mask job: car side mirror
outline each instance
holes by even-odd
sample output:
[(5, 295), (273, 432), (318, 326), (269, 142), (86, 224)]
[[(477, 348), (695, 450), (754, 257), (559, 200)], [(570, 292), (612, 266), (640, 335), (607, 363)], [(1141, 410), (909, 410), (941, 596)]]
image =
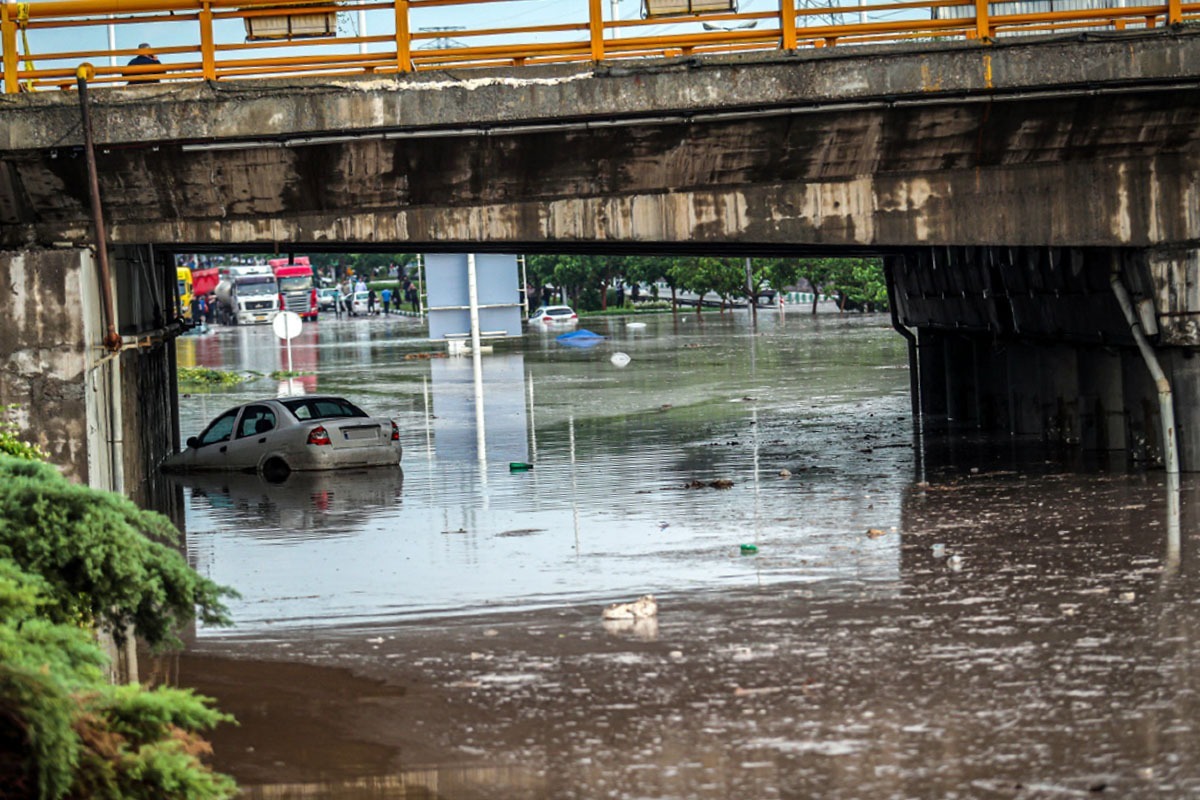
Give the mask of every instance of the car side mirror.
[(193, 449), (199, 447), (199, 439), (194, 436), (188, 438), (186, 442), (186, 446)]

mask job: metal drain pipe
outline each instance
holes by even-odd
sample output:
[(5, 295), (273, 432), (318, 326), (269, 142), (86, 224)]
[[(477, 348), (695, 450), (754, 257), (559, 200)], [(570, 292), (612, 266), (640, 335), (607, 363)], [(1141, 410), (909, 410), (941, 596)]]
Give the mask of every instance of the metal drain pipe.
[(1171, 386), (1143, 330), (1130, 296), (1121, 279), (1120, 257), (1114, 254), (1110, 281), (1111, 287), (1143, 359), (1155, 383), (1158, 394), (1164, 451), (1164, 465), (1168, 474), (1176, 474), (1180, 472), (1176, 440), (1176, 430)]
[(114, 309), (107, 249), (106, 233), (101, 205), (87, 87), (87, 81), (95, 74), (93, 66), (85, 63), (78, 67), (76, 73), (85, 143), (85, 150), (93, 224), (95, 231), (95, 243), (102, 301), (107, 329), (103, 342), (106, 349), (114, 352), (121, 349), (122, 341), (116, 329)]

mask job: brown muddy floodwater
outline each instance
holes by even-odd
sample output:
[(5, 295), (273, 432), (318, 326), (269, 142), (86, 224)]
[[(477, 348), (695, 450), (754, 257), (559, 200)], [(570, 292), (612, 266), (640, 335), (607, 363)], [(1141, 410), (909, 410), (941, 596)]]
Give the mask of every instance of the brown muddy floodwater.
[[(744, 316), (705, 317), (584, 321), (607, 339), (592, 349), (570, 349), (541, 334), (500, 346), (484, 359), (485, 433), (480, 453), (470, 360), (413, 358), (432, 349), (411, 320), (321, 320), (293, 344), (305, 390), (340, 393), (400, 423), (406, 448), (403, 469), (293, 477), (279, 487), (244, 474), (184, 480), (188, 558), (205, 574), (238, 590), (232, 629), (199, 629), (171, 668), (180, 683), (212, 696), (241, 722), (214, 733), (215, 765), (237, 777), (250, 798), (1011, 798), (1200, 796), (1200, 586), (1195, 565), (1200, 489), (1191, 477), (1169, 487), (1165, 475), (1018, 442), (944, 436), (914, 451), (904, 342), (882, 319), (762, 315), (756, 334)], [(269, 372), (283, 366), (280, 346), (266, 329), (237, 328), (180, 343), (180, 363)], [(278, 389), (264, 377), (231, 392), (183, 398), (184, 436), (226, 407)], [(659, 598), (659, 617), (638, 624), (601, 621), (602, 607), (648, 593)], [(509, 472), (510, 461), (534, 462), (530, 472)], [(610, 362), (615, 351), (632, 357), (624, 369)]]

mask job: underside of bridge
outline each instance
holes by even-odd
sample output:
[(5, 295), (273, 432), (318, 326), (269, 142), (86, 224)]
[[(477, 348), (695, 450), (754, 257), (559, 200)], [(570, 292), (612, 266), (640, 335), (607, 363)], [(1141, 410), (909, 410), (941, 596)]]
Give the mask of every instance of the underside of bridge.
[[(832, 51), (346, 79), (148, 86), (95, 92), (91, 104), (101, 196), (127, 348), (145, 356), (162, 344), (154, 370), (169, 370), (171, 251), (455, 250), (757, 254), (877, 254), (887, 258), (898, 327), (913, 333), (914, 394), (925, 415), (1090, 447), (1161, 456), (1177, 436), (1187, 468), (1200, 469), (1200, 374), (1191, 355), (1200, 344), (1200, 66), (1200, 30), (1164, 30), (1003, 43), (836, 48)], [(22, 334), (0, 336), (1, 401), (43, 406), (42, 374), (59, 374), (46, 353), (96, 354), (104, 326), (85, 314), (58, 334), (38, 321), (95, 300), (92, 217), (77, 95), (66, 92), (4, 97), (6, 128), (0, 131), (0, 244), (8, 282), (0, 314), (24, 302)], [(1160, 393), (1129, 321), (1136, 320), (1174, 393), (1177, 427), (1163, 434)], [(66, 456), (77, 433), (47, 427), (38, 437)], [(141, 464), (153, 464), (175, 441), (162, 424), (147, 436), (172, 441), (148, 448)], [(50, 303), (44, 278), (61, 273), (64, 278)], [(81, 375), (104, 360), (87, 355)], [(83, 395), (73, 371), (63, 381)], [(1130, 294), (1128, 316), (1117, 298)]]

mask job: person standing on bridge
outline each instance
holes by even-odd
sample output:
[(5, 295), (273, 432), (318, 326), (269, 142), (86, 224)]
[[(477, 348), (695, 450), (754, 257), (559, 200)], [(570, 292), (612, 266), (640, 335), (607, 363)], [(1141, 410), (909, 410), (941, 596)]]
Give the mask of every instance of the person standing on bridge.
[[(129, 61), (127, 66), (140, 66), (161, 65), (160, 61), (153, 51), (148, 43), (139, 43), (137, 55)], [(157, 82), (161, 79), (156, 75), (146, 75), (139, 73), (129, 76), (131, 83), (146, 83)]]

